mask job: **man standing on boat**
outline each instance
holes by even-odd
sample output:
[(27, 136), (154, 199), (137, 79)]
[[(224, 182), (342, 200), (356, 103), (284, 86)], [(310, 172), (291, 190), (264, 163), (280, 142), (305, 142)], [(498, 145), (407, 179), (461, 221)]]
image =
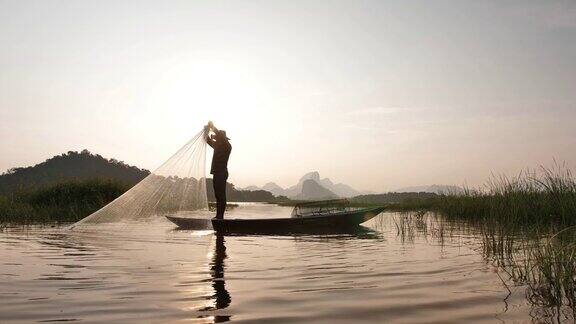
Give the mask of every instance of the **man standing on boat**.
[[(204, 127), (206, 143), (214, 149), (210, 173), (213, 175), (213, 184), (214, 192), (217, 204), (217, 208), (216, 219), (223, 219), (226, 206), (226, 185), (228, 177), (228, 171), (227, 166), (232, 147), (224, 130), (218, 130), (211, 121)], [(210, 135), (210, 131), (214, 132), (214, 134)]]

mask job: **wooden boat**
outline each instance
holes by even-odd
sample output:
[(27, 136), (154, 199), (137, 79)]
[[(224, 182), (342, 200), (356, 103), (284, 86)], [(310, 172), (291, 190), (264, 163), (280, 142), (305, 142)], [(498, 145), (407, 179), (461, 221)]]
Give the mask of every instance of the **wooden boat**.
[(291, 218), (245, 219), (211, 219), (213, 220), (167, 216), (168, 219), (183, 229), (208, 229), (211, 222), (212, 227), (216, 232), (225, 233), (295, 233), (302, 232), (304, 233), (330, 229), (338, 230), (355, 227), (371, 219), (383, 211), (385, 207), (373, 207), (369, 208), (347, 209), (333, 209), (300, 215), (293, 213)]

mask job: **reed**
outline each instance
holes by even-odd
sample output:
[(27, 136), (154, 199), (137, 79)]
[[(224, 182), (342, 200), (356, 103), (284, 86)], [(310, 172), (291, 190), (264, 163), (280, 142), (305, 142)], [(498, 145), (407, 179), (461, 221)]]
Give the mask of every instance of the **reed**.
[(42, 188), (19, 191), (8, 195), (0, 196), (0, 223), (7, 224), (56, 223), (74, 222), (79, 220), (99, 209), (126, 191), (128, 186), (114, 181), (94, 179), (82, 181), (69, 181)]
[[(494, 176), (483, 189), (467, 189), (461, 195), (441, 195), (432, 201), (429, 210), (440, 216), (443, 221), (452, 224), (465, 224), (480, 235), (485, 256), (495, 264), (500, 270), (508, 275), (508, 284), (526, 287), (526, 296), (533, 305), (555, 310), (555, 314), (563, 314), (564, 318), (575, 319), (576, 311), (576, 180), (569, 169), (556, 166), (551, 169), (542, 168), (535, 171), (526, 171), (515, 177)], [(405, 224), (398, 224), (399, 234), (410, 233)], [(566, 308), (570, 314), (566, 316)]]
[(441, 213), (448, 219), (466, 220), (476, 223), (489, 225), (493, 224), (506, 229), (507, 231), (549, 228), (556, 228), (560, 230), (566, 227), (576, 225), (576, 182), (570, 170), (559, 167), (552, 169), (542, 168), (535, 172), (526, 171), (515, 177), (509, 178), (504, 176), (494, 177), (488, 182), (486, 188), (477, 190), (466, 189), (463, 195), (442, 195), (434, 201), (432, 209)]

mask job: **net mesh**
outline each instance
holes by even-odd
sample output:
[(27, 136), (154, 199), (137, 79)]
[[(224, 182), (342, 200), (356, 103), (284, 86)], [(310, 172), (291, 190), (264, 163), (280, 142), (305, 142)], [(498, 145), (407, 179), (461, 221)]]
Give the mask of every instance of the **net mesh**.
[(83, 225), (124, 221), (139, 221), (161, 216), (190, 214), (204, 218), (208, 217), (208, 206), (206, 188), (205, 166), (206, 162), (206, 143), (203, 130), (201, 131), (156, 170), (118, 198), (94, 213), (74, 224), (72, 228)]

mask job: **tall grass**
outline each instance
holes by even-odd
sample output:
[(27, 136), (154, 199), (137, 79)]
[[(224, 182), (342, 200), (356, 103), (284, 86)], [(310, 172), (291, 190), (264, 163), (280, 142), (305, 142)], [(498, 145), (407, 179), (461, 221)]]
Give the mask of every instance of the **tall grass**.
[(466, 220), (481, 223), (497, 223), (505, 226), (510, 230), (532, 228), (536, 230), (545, 227), (555, 227), (561, 229), (568, 226), (576, 225), (576, 180), (568, 169), (557, 167), (553, 169), (542, 168), (537, 171), (526, 171), (513, 178), (502, 176), (491, 179), (484, 190), (476, 190), (466, 189), (463, 195), (441, 195), (434, 204), (434, 209), (450, 219)]
[(555, 308), (558, 315), (563, 307), (569, 307), (572, 319), (576, 318), (576, 250), (576, 180), (570, 170), (564, 167), (556, 166), (551, 169), (542, 168), (538, 170), (524, 172), (513, 178), (501, 176), (492, 178), (484, 188), (473, 190), (467, 189), (462, 195), (442, 195), (435, 200), (431, 209), (448, 221), (464, 222), (478, 230), (482, 238), (484, 253), (502, 270), (508, 274), (510, 281), (514, 284), (527, 286), (527, 298), (535, 305)]
[(116, 198), (128, 189), (126, 185), (110, 180), (93, 179), (82, 181), (69, 181), (48, 187), (16, 192), (8, 195), (0, 196), (0, 223), (6, 224), (10, 223), (27, 224), (36, 223), (75, 222), (94, 212)]
[(526, 287), (526, 296), (530, 303), (544, 313), (544, 317), (555, 321), (576, 320), (576, 179), (570, 170), (563, 166), (556, 165), (552, 168), (543, 168), (533, 171), (526, 171), (514, 177), (495, 176), (481, 189), (467, 189), (461, 194), (448, 194), (420, 202), (413, 202), (396, 206), (397, 210), (411, 210), (417, 212), (412, 214), (404, 214), (393, 222), (398, 234), (403, 239), (409, 240), (417, 233), (427, 234), (430, 228), (422, 225), (427, 223), (423, 218), (422, 209), (433, 212), (425, 215), (433, 215), (434, 221), (445, 225), (435, 226), (434, 236), (443, 240), (446, 230), (454, 228), (473, 232), (481, 238), (482, 246), (485, 257), (508, 276), (504, 282), (510, 290), (511, 286)]

